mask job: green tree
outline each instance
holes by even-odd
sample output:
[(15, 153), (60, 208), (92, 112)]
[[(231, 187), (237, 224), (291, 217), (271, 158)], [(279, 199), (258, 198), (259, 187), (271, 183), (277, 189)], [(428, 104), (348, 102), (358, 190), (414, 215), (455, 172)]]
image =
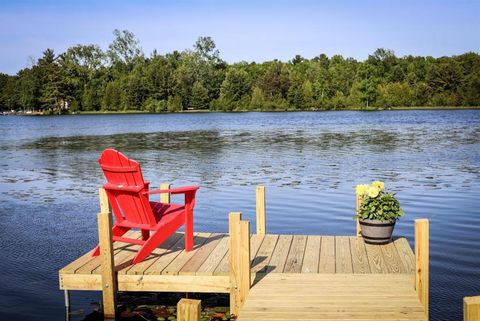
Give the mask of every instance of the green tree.
[(144, 54), (140, 46), (139, 40), (135, 36), (133, 33), (127, 30), (121, 30), (115, 29), (113, 32), (114, 36), (114, 40), (108, 47), (106, 54), (110, 63), (111, 67), (110, 71), (114, 77), (130, 72), (136, 63), (143, 63)]
[(19, 107), (18, 104), (17, 89), (18, 91), (18, 77), (8, 75), (0, 73), (0, 110), (15, 110)]
[(378, 105), (384, 107), (406, 107), (414, 105), (414, 92), (408, 83), (402, 82), (391, 83), (383, 84), (379, 85)]
[(221, 86), (219, 104), (223, 106), (227, 110), (233, 110), (239, 107), (248, 107), (246, 106), (238, 106), (239, 102), (246, 99), (247, 101), (250, 100), (250, 95), (251, 87), (248, 73), (240, 69), (232, 68), (227, 71), (226, 76)]
[(208, 92), (206, 88), (199, 82), (197, 80), (193, 86), (192, 90), (192, 94), (190, 102), (190, 107), (192, 107), (196, 109), (204, 109), (208, 108), (209, 102)]
[(286, 98), (290, 85), (290, 78), (288, 70), (286, 66), (276, 59), (275, 61), (267, 63), (265, 65), (266, 70), (262, 78), (260, 79), (259, 84), (260, 87), (263, 91), (267, 99), (272, 100), (279, 97), (282, 98)]
[(180, 96), (171, 96), (168, 98), (167, 105), (167, 110), (170, 112), (175, 112), (182, 111), (183, 107), (182, 104), (182, 100)]
[(59, 64), (64, 72), (65, 82), (68, 89), (67, 95), (72, 102), (78, 104), (79, 110), (93, 110), (98, 108), (99, 103), (98, 96), (91, 91), (98, 90), (98, 86), (93, 86), (93, 83), (97, 83), (103, 69), (105, 61), (105, 55), (97, 45), (77, 45), (67, 49), (67, 51), (59, 56)]
[(107, 84), (103, 98), (102, 105), (102, 109), (108, 111), (117, 111), (121, 110), (123, 103), (122, 99), (124, 95), (121, 83), (119, 80), (111, 82)]
[(312, 83), (308, 80), (306, 80), (302, 85), (302, 93), (304, 105), (303, 107), (306, 109), (313, 109), (317, 108), (317, 104), (314, 96)]
[(40, 76), (41, 84), (39, 100), (43, 109), (51, 110), (56, 112), (60, 112), (68, 107), (68, 83), (66, 82), (66, 78), (64, 74), (65, 70), (58, 65), (57, 58), (52, 49), (48, 49), (43, 52), (43, 57), (38, 60), (38, 65), (37, 72)]
[(379, 78), (376, 76), (377, 72), (375, 66), (368, 63), (363, 63), (359, 68), (358, 73), (359, 79), (358, 86), (358, 90), (360, 94), (360, 99), (364, 106), (368, 107), (374, 104), (378, 94), (377, 91), (377, 87), (380, 82)]
[(265, 107), (266, 101), (262, 89), (258, 87), (253, 87), (251, 100), (250, 103), (250, 108), (253, 110), (261, 110)]

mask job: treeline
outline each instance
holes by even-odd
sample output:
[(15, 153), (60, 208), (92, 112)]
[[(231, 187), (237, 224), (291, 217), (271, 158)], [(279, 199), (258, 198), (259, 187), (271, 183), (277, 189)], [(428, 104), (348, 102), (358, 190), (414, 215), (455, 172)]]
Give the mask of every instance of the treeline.
[(211, 37), (199, 37), (192, 50), (176, 51), (162, 55), (154, 51), (148, 58), (142, 51), (138, 40), (131, 32), (114, 30), (114, 39), (105, 52), (97, 45), (75, 45), (57, 56), (52, 49), (45, 50), (42, 57), (30, 67), (21, 70), (14, 76), (0, 74), (0, 108), (6, 110), (36, 110), (52, 112), (103, 111), (136, 110), (154, 112), (179, 111), (189, 109), (203, 109), (229, 111), (244, 110), (313, 110), (376, 107), (445, 106), (480, 106), (480, 54), (471, 52), (456, 56), (439, 58), (412, 56), (396, 57), (393, 51), (379, 48), (363, 62), (337, 55), (331, 57), (321, 54), (309, 60), (297, 55), (288, 62), (274, 61), (255, 63), (242, 62), (229, 64), (222, 60)]

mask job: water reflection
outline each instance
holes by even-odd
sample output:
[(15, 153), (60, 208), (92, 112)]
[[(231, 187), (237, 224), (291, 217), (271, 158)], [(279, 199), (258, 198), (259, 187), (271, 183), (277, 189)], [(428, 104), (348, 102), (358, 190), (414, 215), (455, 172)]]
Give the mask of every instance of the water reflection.
[(294, 187), (301, 185), (326, 189), (336, 189), (343, 184), (350, 184), (364, 174), (366, 181), (373, 176), (395, 182), (407, 182), (416, 186), (425, 186), (435, 189), (454, 184), (466, 186), (479, 178), (478, 155), (469, 145), (478, 144), (480, 140), (480, 130), (476, 128), (456, 128), (434, 132), (424, 128), (400, 128), (388, 130), (352, 130), (345, 127), (342, 131), (318, 128), (308, 130), (302, 129), (293, 131), (260, 129), (253, 131), (231, 130), (199, 130), (189, 131), (55, 137), (46, 137), (21, 144), (20, 149), (35, 171), (2, 177), (3, 182), (21, 181), (25, 183), (39, 179), (52, 183), (63, 192), (77, 187), (69, 186), (69, 182), (82, 182), (81, 192), (89, 193), (90, 188), (101, 182), (101, 175), (95, 160), (104, 148), (113, 147), (140, 161), (146, 173), (164, 180), (174, 180), (187, 177), (194, 183), (211, 187), (235, 184), (242, 186), (260, 183), (276, 186)]

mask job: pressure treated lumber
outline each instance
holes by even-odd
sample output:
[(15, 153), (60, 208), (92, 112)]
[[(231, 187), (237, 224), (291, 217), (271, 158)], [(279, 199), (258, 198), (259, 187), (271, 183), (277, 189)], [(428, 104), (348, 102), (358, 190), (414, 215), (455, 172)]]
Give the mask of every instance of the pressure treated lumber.
[[(170, 197), (170, 193), (160, 193), (160, 201), (161, 203), (165, 203), (169, 204), (171, 200)], [(160, 185), (160, 190), (166, 190), (170, 189), (171, 185), (172, 184), (165, 183)]]
[(464, 321), (480, 321), (480, 296), (474, 296), (472, 297), (464, 297), (463, 301), (464, 309)]
[(177, 304), (177, 320), (180, 321), (198, 321), (200, 320), (201, 310), (201, 301), (199, 300), (188, 299), (182, 298)]
[[(250, 238), (250, 264), (252, 280), (258, 275), (268, 273), (342, 273), (369, 274), (409, 274), (414, 280), (415, 268), (415, 256), (405, 238), (396, 238), (393, 243), (385, 245), (366, 245), (362, 238), (333, 236), (305, 235), (276, 235), (268, 234), (264, 236), (253, 234)], [(114, 264), (120, 284), (123, 275), (134, 275), (138, 276), (185, 275), (198, 276), (203, 290), (208, 290), (205, 286), (210, 281), (216, 283), (215, 277), (229, 277), (229, 255), (230, 238), (228, 234), (196, 232), (194, 236), (195, 247), (192, 252), (184, 252), (184, 233), (176, 232), (148, 257), (137, 265), (131, 265), (131, 259), (135, 253), (134, 245), (117, 242), (113, 244)], [(59, 271), (60, 287), (65, 290), (82, 288), (81, 282), (85, 282), (84, 289), (89, 290), (96, 286), (95, 275), (101, 275), (100, 257), (92, 257), (89, 251)], [(136, 239), (142, 237), (139, 231), (129, 231), (126, 236)], [(162, 284), (166, 280), (162, 279), (154, 284)], [(229, 286), (221, 283), (219, 287)], [(135, 287), (130, 284), (129, 288)]]
[(232, 314), (237, 315), (242, 307), (249, 293), (251, 283), (250, 262), (250, 226), (248, 221), (241, 221), (241, 213), (229, 213), (229, 220), (230, 252), (229, 254), (230, 264), (229, 276), (230, 278), (230, 309)]
[(254, 321), (313, 320), (412, 320), (423, 321), (427, 320), (423, 307), (420, 303), (410, 281), (410, 275), (406, 274), (329, 274), (293, 273), (289, 274), (271, 273), (260, 280), (251, 289), (246, 302), (239, 315), (238, 321)]
[(416, 259), (415, 288), (419, 298), (424, 308), (427, 318), (429, 314), (429, 221), (426, 219), (415, 219), (415, 257)]
[(256, 233), (261, 235), (265, 235), (266, 233), (266, 219), (265, 188), (264, 186), (257, 186), (256, 189)]
[[(116, 301), (116, 281), (114, 269), (112, 232), (112, 218), (110, 212), (106, 211), (98, 214), (98, 230), (100, 250), (101, 269), (102, 297), (105, 320), (115, 319)], [(100, 189), (99, 194), (100, 202), (102, 210), (108, 209), (108, 200), (104, 189)]]

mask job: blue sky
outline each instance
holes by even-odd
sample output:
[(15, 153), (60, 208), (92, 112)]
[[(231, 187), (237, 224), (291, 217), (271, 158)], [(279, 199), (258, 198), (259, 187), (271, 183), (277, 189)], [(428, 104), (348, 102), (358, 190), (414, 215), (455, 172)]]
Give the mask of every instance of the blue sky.
[(304, 1), (269, 1), (224, 1), (202, 0), (194, 1), (163, 0), (151, 1), (133, 0), (129, 1), (111, 0), (96, 1), (88, 0), (80, 1), (56, 0), (34, 1), (14, 0), (8, 1), (0, 0), (0, 72), (14, 74), (22, 68), (29, 66), (31, 59), (38, 59), (46, 48), (52, 48), (59, 54), (75, 44), (98, 44), (105, 50), (113, 38), (112, 29), (127, 29), (137, 36), (144, 51), (148, 55), (155, 49), (162, 53), (191, 48), (198, 36), (211, 36), (215, 41), (223, 59), (231, 63), (242, 60), (260, 62), (276, 58), (286, 61), (298, 54), (310, 59), (323, 52), (329, 55), (338, 54), (363, 60), (378, 47), (393, 49), (398, 56), (409, 54), (438, 56), (459, 54), (470, 51), (480, 52), (480, 1), (409, 0), (401, 1), (359, 1)]

